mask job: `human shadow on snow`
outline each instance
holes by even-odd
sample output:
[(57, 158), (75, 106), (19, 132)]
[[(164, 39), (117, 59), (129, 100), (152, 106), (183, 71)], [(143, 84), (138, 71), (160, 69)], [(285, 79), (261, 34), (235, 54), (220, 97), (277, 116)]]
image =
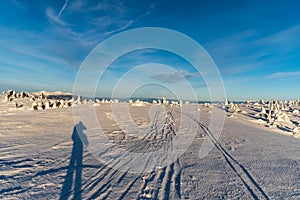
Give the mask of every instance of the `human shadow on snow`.
[[(65, 181), (64, 179), (63, 185), (60, 196), (60, 199), (64, 200), (65, 199), (69, 199), (70, 195), (71, 195), (72, 191), (74, 192), (74, 199), (78, 199), (81, 200), (81, 192), (82, 194), (81, 185), (82, 170), (83, 166), (82, 164), (83, 152), (83, 146), (88, 146), (88, 141), (86, 135), (82, 132), (87, 129), (86, 128), (83, 124), (84, 123), (80, 122), (74, 126), (72, 135), (73, 145), (72, 152), (70, 160), (69, 165), (67, 168), (67, 172), (65, 176)], [(74, 185), (74, 189), (72, 190), (72, 185)], [(74, 182), (73, 178), (75, 178)]]

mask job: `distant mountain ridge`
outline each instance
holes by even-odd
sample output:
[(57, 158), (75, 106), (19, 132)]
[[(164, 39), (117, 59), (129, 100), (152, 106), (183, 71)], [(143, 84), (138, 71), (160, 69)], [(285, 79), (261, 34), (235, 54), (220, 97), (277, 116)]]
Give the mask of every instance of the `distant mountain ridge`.
[(31, 94), (38, 96), (42, 94), (42, 93), (46, 96), (72, 96), (72, 93), (67, 93), (59, 91), (51, 92), (44, 91), (40, 91), (38, 92), (34, 92)]

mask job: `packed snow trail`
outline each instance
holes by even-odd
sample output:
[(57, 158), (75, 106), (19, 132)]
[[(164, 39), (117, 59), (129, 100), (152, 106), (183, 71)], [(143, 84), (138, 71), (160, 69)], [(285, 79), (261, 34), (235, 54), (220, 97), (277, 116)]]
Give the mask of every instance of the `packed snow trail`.
[[(298, 150), (300, 143), (297, 139), (254, 128), (233, 118), (227, 118), (222, 135), (217, 141), (207, 128), (210, 117), (209, 108), (201, 107), (201, 121), (197, 120), (193, 123), (198, 127), (198, 131), (193, 142), (183, 155), (167, 166), (156, 166), (152, 172), (142, 173), (128, 173), (114, 169), (95, 159), (92, 154), (85, 149), (79, 150), (82, 155), (81, 169), (77, 171), (82, 183), (75, 182), (74, 176), (72, 180), (72, 186), (65, 185), (69, 177), (67, 173), (75, 175), (74, 165), (70, 161), (77, 151), (73, 151), (72, 131), (74, 126), (71, 109), (62, 109), (43, 111), (31, 111), (21, 110), (0, 114), (0, 199), (41, 199), (46, 196), (52, 199), (71, 199), (75, 198), (90, 199), (216, 199), (220, 198), (231, 199), (300, 199), (300, 168), (300, 154)], [(176, 131), (179, 117), (178, 108), (170, 108), (171, 113), (165, 112), (153, 113), (153, 122), (148, 121), (142, 116), (147, 116), (149, 107), (133, 108), (133, 118), (142, 122), (147, 121), (148, 123), (141, 138), (137, 139), (122, 139), (116, 144), (130, 152), (141, 152), (154, 151), (163, 147), (181, 134)], [(104, 113), (108, 112), (110, 104), (97, 106), (97, 112), (101, 118), (103, 127), (107, 134), (118, 138), (122, 133)], [(211, 140), (215, 146), (206, 158), (199, 159), (198, 152), (205, 139)], [(148, 157), (142, 165), (146, 165), (156, 157)], [(111, 150), (107, 149), (103, 154), (111, 155)], [(165, 128), (164, 134), (155, 130)], [(171, 131), (175, 129), (175, 134), (166, 134)], [(175, 121), (175, 127), (171, 124)]]

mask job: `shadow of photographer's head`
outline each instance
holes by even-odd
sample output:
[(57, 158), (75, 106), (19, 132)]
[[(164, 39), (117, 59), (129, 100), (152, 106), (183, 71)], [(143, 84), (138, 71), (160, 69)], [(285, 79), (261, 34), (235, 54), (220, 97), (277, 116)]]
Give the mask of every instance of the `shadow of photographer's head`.
[(77, 123), (75, 127), (78, 133), (83, 133), (83, 131), (87, 129), (82, 122), (81, 120), (78, 124)]
[(84, 146), (88, 146), (89, 143), (88, 140), (87, 136), (85, 135), (83, 131), (88, 129), (86, 127), (82, 122), (81, 120), (79, 123), (74, 126), (74, 131), (72, 136), (73, 140), (77, 142), (77, 141), (81, 141), (81, 142)]

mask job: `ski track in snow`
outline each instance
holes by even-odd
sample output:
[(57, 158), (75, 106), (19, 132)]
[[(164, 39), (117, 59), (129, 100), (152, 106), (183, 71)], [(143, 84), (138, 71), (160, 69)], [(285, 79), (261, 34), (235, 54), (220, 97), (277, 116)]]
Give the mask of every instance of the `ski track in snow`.
[(198, 121), (195, 121), (205, 132), (218, 150), (219, 150), (230, 167), (236, 174), (238, 176), (253, 199), (265, 199), (270, 200), (269, 196), (265, 193), (259, 184), (247, 169), (234, 158), (218, 141), (214, 136), (214, 135), (205, 125)]

